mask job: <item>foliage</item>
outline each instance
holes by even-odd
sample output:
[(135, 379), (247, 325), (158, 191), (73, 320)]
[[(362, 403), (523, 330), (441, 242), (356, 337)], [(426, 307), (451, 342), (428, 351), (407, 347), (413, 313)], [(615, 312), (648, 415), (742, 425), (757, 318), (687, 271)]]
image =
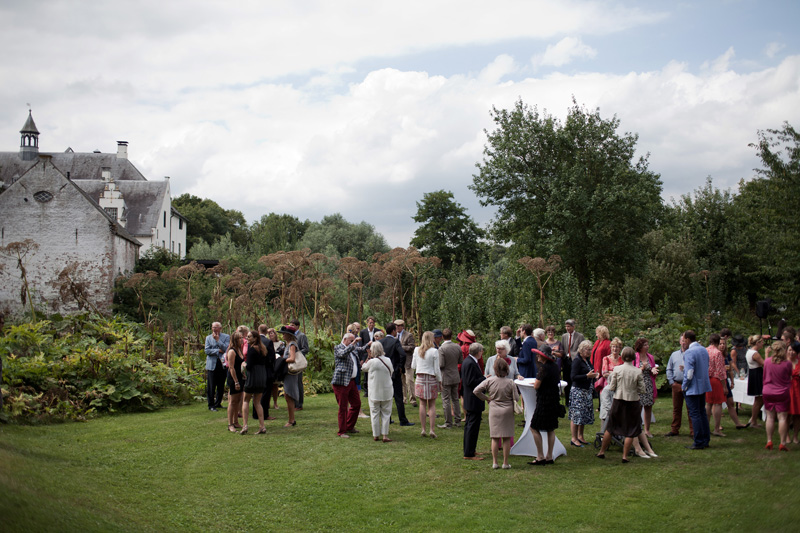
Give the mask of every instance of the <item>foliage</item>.
[(296, 249), (311, 223), (309, 220), (302, 222), (294, 215), (270, 213), (262, 216), (260, 220), (250, 225), (250, 240), (249, 244), (251, 251), (257, 255), (267, 255), (280, 251), (288, 251)]
[(50, 321), (33, 322), (10, 326), (4, 337), (0, 337), (0, 352), (7, 359), (3, 374), (6, 402), (12, 419), (29, 422), (74, 419), (80, 420), (105, 412), (153, 409), (166, 405), (188, 401), (203, 390), (202, 375), (192, 371), (190, 362), (172, 358), (163, 348), (163, 334), (153, 335), (139, 325), (116, 318), (104, 318), (97, 315), (77, 315), (69, 318), (55, 317)]
[(486, 245), (477, 241), (484, 236), (484, 232), (479, 228), (461, 205), (455, 201), (451, 191), (441, 190), (423, 194), (422, 202), (417, 202), (417, 212), (413, 220), (421, 225), (417, 228), (410, 244), (422, 251), (424, 255), (441, 258), (443, 268), (448, 271), (453, 264), (461, 264), (473, 266), (481, 264)]
[(165, 248), (157, 247), (151, 247), (144, 252), (138, 259), (134, 271), (137, 273), (145, 273), (149, 271), (160, 273), (168, 269), (181, 263), (179, 256)]
[(187, 250), (191, 250), (193, 246), (201, 241), (208, 243), (213, 243), (221, 236), (230, 234), (232, 241), (238, 246), (245, 246), (248, 238), (246, 221), (242, 213), (236, 210), (227, 210), (222, 208), (214, 200), (200, 198), (186, 193), (172, 200), (173, 206), (185, 216), (188, 222), (187, 233)]
[(588, 294), (591, 280), (603, 280), (613, 286), (622, 282), (626, 274), (634, 273), (643, 258), (641, 238), (654, 228), (661, 211), (661, 181), (657, 175), (649, 171), (647, 157), (635, 158), (637, 136), (629, 133), (618, 134), (619, 118), (602, 119), (598, 110), (592, 111), (574, 104), (563, 124), (557, 119), (528, 106), (520, 100), (512, 110), (493, 108), (492, 114), (496, 129), (489, 133), (483, 159), (470, 187), (480, 198), (482, 205), (493, 205), (500, 209), (491, 227), (491, 235), (500, 242), (510, 242), (518, 255), (560, 256), (565, 267), (573, 270), (582, 289)]
[(338, 213), (326, 216), (319, 222), (311, 222), (297, 248), (308, 248), (315, 253), (322, 253), (330, 257), (338, 258), (352, 256), (362, 260), (368, 260), (376, 253), (382, 253), (389, 250), (384, 238), (380, 233), (375, 232), (374, 226), (363, 221), (357, 224), (348, 222), (341, 214)]

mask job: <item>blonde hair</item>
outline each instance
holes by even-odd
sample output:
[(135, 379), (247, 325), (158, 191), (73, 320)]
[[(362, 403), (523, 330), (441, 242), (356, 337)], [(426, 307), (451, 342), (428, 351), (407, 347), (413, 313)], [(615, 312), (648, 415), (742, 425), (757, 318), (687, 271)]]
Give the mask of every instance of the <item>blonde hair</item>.
[(779, 364), (787, 359), (787, 351), (786, 346), (784, 342), (779, 340), (774, 342), (771, 346), (771, 359), (773, 364)]
[(429, 331), (425, 331), (422, 336), (421, 343), (419, 349), (419, 357), (423, 359), (425, 358), (425, 354), (427, 350), (434, 347), (435, 345), (433, 332)]
[(751, 347), (755, 346), (762, 338), (760, 335), (755, 334), (748, 337), (748, 346)]
[(592, 342), (588, 340), (584, 340), (579, 345), (577, 350), (578, 354), (582, 354), (585, 349), (589, 349), (593, 346)]
[(605, 325), (601, 325), (597, 327), (595, 331), (597, 336), (601, 339), (607, 340), (610, 338), (610, 334), (608, 329)]
[(624, 344), (619, 337), (614, 337), (614, 339), (610, 341), (610, 346), (620, 346), (621, 349), (624, 345)]

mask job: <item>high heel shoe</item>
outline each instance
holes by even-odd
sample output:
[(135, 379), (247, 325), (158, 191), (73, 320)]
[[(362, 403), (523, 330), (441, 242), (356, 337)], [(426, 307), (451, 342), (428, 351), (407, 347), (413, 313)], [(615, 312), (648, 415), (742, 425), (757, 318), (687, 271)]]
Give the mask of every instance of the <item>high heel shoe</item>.
[(779, 450), (788, 452), (789, 450), (787, 446), (783, 444), (780, 444), (779, 446)]
[(256, 435), (262, 434), (266, 434), (266, 428), (262, 428), (257, 431)]
[(772, 441), (768, 441), (768, 442), (765, 447), (765, 449), (770, 450), (774, 449), (773, 448), (773, 444)]
[(296, 426), (296, 420), (290, 423), (288, 422), (283, 426), (285, 427), (289, 427)]
[(646, 453), (642, 452), (641, 454), (637, 452), (635, 452), (635, 455), (638, 457), (648, 459), (651, 457)]
[(437, 438), (437, 435), (433, 432), (429, 432), (429, 437), (435, 439)]
[(249, 426), (245, 425), (240, 432), (241, 435), (246, 435), (248, 431), (248, 427)]

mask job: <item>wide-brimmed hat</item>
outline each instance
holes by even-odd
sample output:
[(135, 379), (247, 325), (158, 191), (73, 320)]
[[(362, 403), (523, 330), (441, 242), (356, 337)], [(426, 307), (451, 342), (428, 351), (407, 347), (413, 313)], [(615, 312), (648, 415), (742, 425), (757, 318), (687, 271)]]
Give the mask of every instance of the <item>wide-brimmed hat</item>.
[(289, 334), (295, 337), (296, 337), (298, 329), (296, 326), (292, 325), (284, 325), (286, 326), (281, 326), (277, 333), (284, 334)]
[(405, 324), (403, 320), (402, 319), (398, 319), (393, 322), (393, 323), (398, 326), (404, 326)]
[(744, 347), (746, 344), (746, 340), (743, 335), (739, 334), (737, 334), (732, 337), (732, 342), (734, 346), (740, 347)]
[(462, 342), (469, 343), (475, 343), (476, 339), (475, 333), (471, 330), (462, 330), (462, 332), (457, 335), (457, 339)]
[(551, 347), (545, 344), (538, 349), (531, 349), (532, 353), (539, 355), (552, 362), (555, 362), (555, 357), (552, 353)]

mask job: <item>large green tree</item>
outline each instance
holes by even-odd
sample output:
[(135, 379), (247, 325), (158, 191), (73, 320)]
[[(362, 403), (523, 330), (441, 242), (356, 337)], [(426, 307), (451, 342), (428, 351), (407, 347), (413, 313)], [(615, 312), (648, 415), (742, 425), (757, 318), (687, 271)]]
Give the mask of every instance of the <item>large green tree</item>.
[(383, 236), (375, 231), (375, 227), (363, 221), (357, 224), (348, 222), (340, 213), (326, 216), (319, 222), (310, 223), (303, 237), (299, 243), (297, 248), (308, 248), (313, 252), (322, 253), (329, 257), (340, 258), (350, 256), (366, 261), (371, 261), (374, 253), (386, 253), (389, 249)]
[(245, 247), (249, 238), (248, 229), (244, 215), (240, 211), (224, 209), (212, 200), (198, 197), (187, 193), (173, 199), (172, 205), (188, 219), (187, 238), (187, 250), (202, 240), (211, 245), (225, 234), (230, 234), (231, 239), (238, 247)]
[(454, 264), (474, 265), (479, 263), (486, 245), (478, 241), (485, 235), (466, 212), (465, 208), (455, 201), (451, 191), (440, 190), (424, 194), (421, 202), (417, 202), (417, 214), (411, 218), (420, 225), (415, 232), (410, 244), (422, 251), (424, 255), (439, 257), (442, 261), (442, 267), (447, 270)]
[(592, 281), (618, 284), (639, 265), (643, 256), (640, 244), (643, 236), (654, 228), (662, 210), (661, 183), (658, 175), (649, 171), (647, 157), (635, 157), (637, 134), (617, 133), (620, 123), (617, 118), (603, 119), (598, 110), (591, 111), (573, 102), (564, 122), (519, 100), (511, 110), (493, 108), (494, 131), (488, 132), (483, 160), (476, 165), (479, 171), (471, 186), (484, 206), (497, 206), (498, 213), (491, 227), (491, 234), (498, 242), (511, 242), (512, 252), (519, 256), (561, 256), (564, 266), (573, 270), (582, 289), (588, 291)]
[(303, 222), (293, 215), (270, 213), (262, 216), (260, 220), (252, 224), (250, 228), (251, 242), (251, 248), (254, 253), (261, 255), (267, 255), (279, 251), (291, 251), (297, 249), (297, 246), (311, 223), (307, 220)]

